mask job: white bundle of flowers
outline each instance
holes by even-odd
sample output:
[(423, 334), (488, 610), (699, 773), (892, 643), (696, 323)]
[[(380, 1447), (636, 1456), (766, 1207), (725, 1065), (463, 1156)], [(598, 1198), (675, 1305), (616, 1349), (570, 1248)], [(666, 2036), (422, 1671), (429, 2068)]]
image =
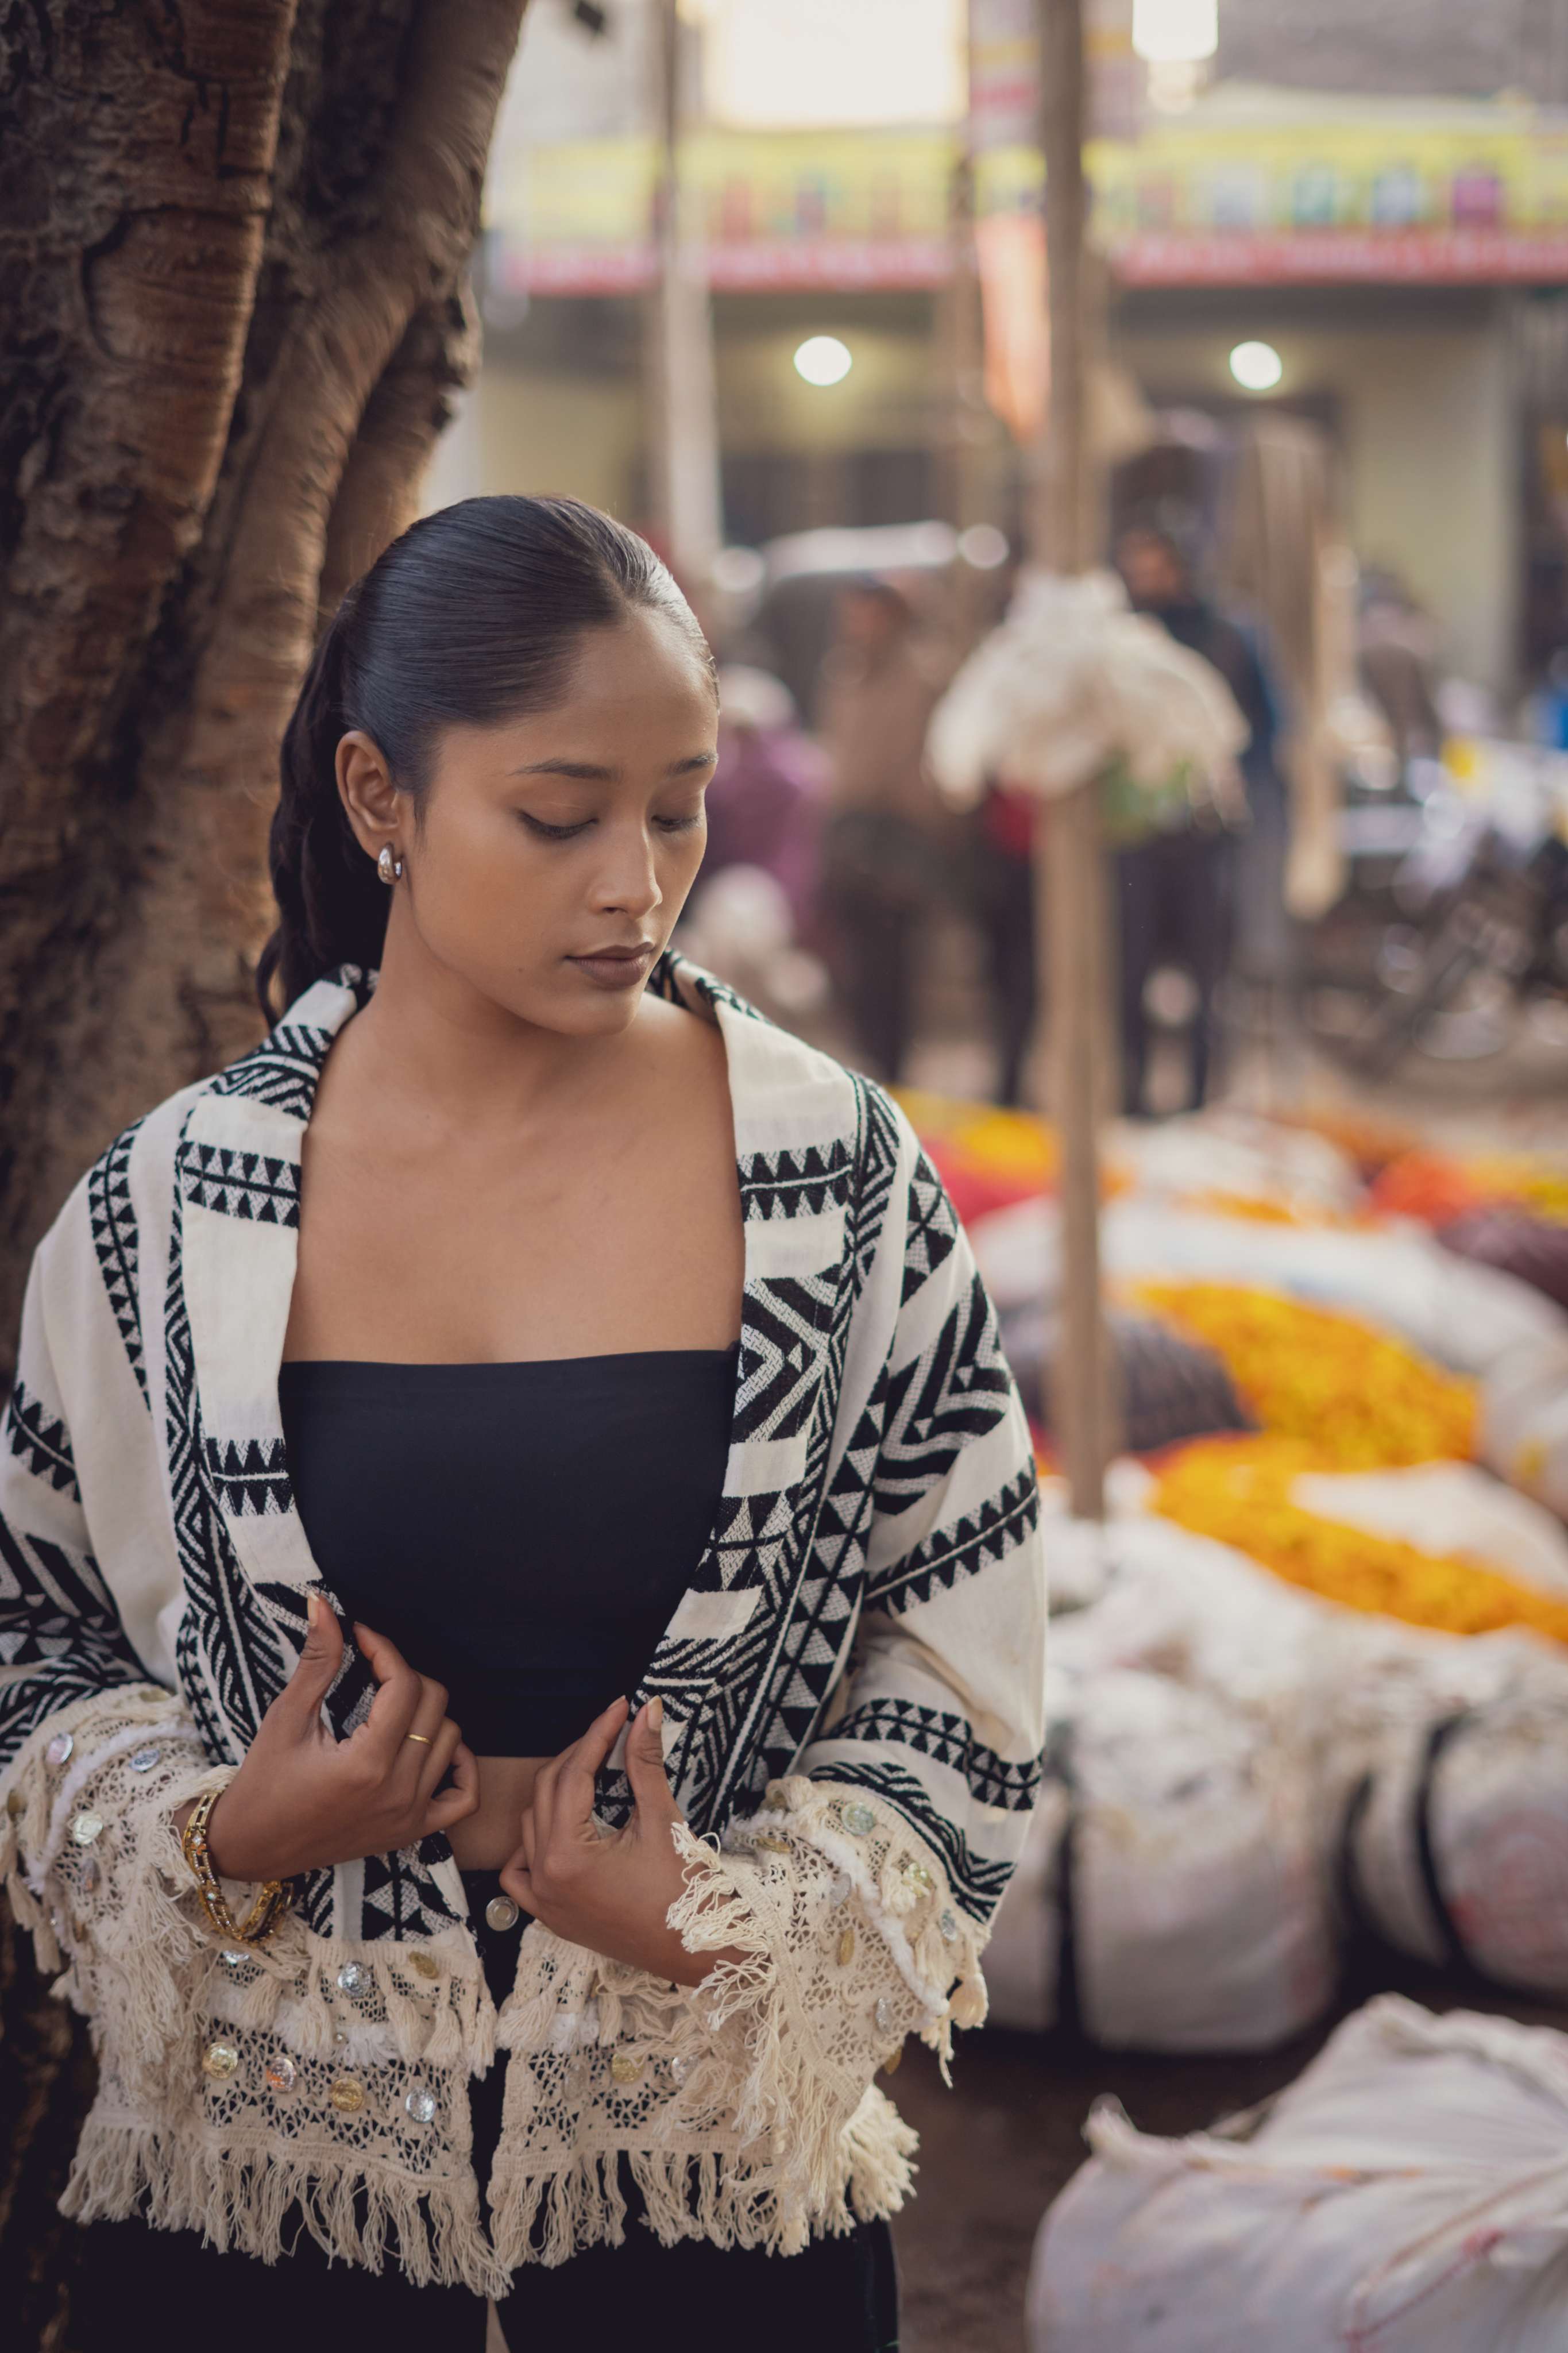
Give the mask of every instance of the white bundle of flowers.
[(940, 789), (956, 807), (973, 806), (990, 778), (1046, 799), (1061, 797), (1120, 765), (1135, 786), (1153, 793), (1181, 775), (1197, 795), (1223, 804), (1235, 793), (1235, 758), (1248, 742), (1248, 729), (1223, 677), (1208, 661), (1174, 641), (1160, 624), (1131, 611), (1119, 576), (1101, 570), (1073, 578), (1039, 572), (1025, 574), (1006, 619), (963, 666), (933, 715), (927, 740), (927, 758)]

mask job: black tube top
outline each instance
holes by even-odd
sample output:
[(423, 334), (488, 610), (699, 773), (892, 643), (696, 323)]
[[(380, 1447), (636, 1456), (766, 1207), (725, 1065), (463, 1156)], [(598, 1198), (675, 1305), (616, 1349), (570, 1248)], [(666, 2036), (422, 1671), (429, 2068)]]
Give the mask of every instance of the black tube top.
[(302, 1525), (321, 1576), (348, 1615), (387, 1635), (414, 1667), (447, 1686), (450, 1710), (476, 1755), (551, 1756), (573, 1742), (611, 1701), (637, 1683), (699, 1561), (716, 1520), (728, 1455), (738, 1356), (731, 1350), (653, 1352), (522, 1363), (417, 1365), (302, 1360), (281, 1366), (279, 1388), (289, 1473)]

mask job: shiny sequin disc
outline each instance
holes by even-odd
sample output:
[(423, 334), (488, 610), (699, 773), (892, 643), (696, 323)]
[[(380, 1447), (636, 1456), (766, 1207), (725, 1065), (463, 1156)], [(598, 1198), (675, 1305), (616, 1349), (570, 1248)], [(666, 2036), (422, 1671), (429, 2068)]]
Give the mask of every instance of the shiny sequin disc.
[(416, 2123), (427, 2126), (435, 2119), (437, 2110), (437, 2103), (434, 2094), (426, 2085), (416, 2084), (407, 2092), (404, 2103), (406, 2114)]
[(347, 2114), (356, 2113), (363, 2107), (367, 2097), (364, 2085), (359, 2079), (351, 2075), (344, 2075), (334, 2080), (329, 2094), (331, 2105), (340, 2112)]
[(99, 1814), (89, 1810), (78, 1814), (71, 1822), (70, 1835), (74, 1842), (81, 1846), (89, 1845), (99, 1838), (104, 1828), (103, 1820)]
[(216, 2041), (208, 2045), (203, 2055), (202, 2065), (207, 2075), (216, 2080), (224, 2080), (233, 2075), (239, 2066), (239, 2053), (234, 2046), (220, 2041)]
[(278, 2052), (268, 2061), (265, 2072), (265, 2078), (269, 2089), (282, 2094), (293, 2088), (298, 2073), (294, 2061), (286, 2052)]
[(937, 1924), (941, 1935), (944, 1942), (951, 1943), (956, 1941), (959, 1932), (959, 1926), (955, 1915), (951, 1909), (944, 1909), (939, 1916)]
[(439, 1975), (439, 1964), (433, 1955), (422, 1950), (416, 1950), (409, 1953), (407, 1957), (411, 1968), (420, 1976), (428, 1980), (435, 1980)]
[(853, 1957), (856, 1947), (855, 1929), (849, 1926), (841, 1932), (837, 1947), (837, 1957), (839, 1967), (847, 1966)]
[(499, 1895), (490, 1899), (486, 1905), (486, 1919), (491, 1929), (499, 1932), (509, 1930), (515, 1926), (520, 1916), (519, 1905), (508, 1896)]
[(354, 2000), (361, 2000), (371, 1990), (373, 1980), (371, 1972), (361, 1964), (352, 1960), (342, 1965), (337, 1973), (336, 1983), (339, 1990)]
[(863, 1802), (857, 1801), (845, 1805), (842, 1814), (843, 1824), (853, 1835), (865, 1836), (874, 1831), (877, 1825), (877, 1817), (873, 1809)]
[(611, 2057), (611, 2073), (616, 2084), (626, 2084), (636, 2083), (643, 2074), (645, 2063), (642, 2057), (618, 2048)]
[(68, 1732), (61, 1732), (54, 1736), (47, 1745), (45, 1754), (47, 1763), (53, 1767), (62, 1766), (69, 1759), (75, 1746), (73, 1736)]
[(144, 1774), (150, 1771), (160, 1762), (162, 1752), (155, 1745), (141, 1748), (132, 1753), (129, 1760), (131, 1769), (139, 1774)]

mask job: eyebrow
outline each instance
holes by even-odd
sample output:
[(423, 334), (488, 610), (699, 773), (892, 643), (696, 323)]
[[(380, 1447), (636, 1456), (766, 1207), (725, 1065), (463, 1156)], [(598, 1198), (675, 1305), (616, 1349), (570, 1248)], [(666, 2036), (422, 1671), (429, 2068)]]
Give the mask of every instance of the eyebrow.
[[(558, 758), (528, 765), (510, 773), (515, 776), (552, 776), (577, 781), (595, 783), (618, 781), (620, 772), (615, 768), (591, 763)], [(717, 753), (705, 752), (671, 763), (665, 773), (671, 777), (679, 776), (711, 768), (716, 763)]]

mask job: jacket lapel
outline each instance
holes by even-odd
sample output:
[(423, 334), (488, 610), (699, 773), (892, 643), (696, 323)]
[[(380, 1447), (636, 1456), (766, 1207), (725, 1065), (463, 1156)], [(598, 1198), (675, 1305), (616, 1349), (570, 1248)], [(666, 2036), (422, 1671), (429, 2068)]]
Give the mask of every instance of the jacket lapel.
[[(636, 1695), (665, 1698), (667, 1757), (681, 1802), (700, 1829), (727, 1783), (769, 1680), (799, 1589), (831, 1438), (840, 1366), (835, 1357), (848, 1277), (847, 1227), (857, 1119), (855, 1083), (838, 1065), (758, 1017), (740, 997), (673, 956), (660, 977), (668, 994), (710, 1006), (725, 1041), (744, 1231), (744, 1289), (738, 1378), (723, 1493), (710, 1540)], [(616, 1814), (630, 1798), (621, 1786), (605, 1810)]]
[(278, 1381), (297, 1261), (302, 1143), (316, 1089), (332, 1039), (368, 993), (356, 975), (316, 984), (256, 1051), (235, 1065), (195, 1101), (178, 1147), (175, 1174), (182, 1226), (181, 1264), (194, 1375), (193, 1465), (246, 1576), (270, 1614), (303, 1641), (305, 1589), (321, 1580), (293, 1501), (279, 1411)]

